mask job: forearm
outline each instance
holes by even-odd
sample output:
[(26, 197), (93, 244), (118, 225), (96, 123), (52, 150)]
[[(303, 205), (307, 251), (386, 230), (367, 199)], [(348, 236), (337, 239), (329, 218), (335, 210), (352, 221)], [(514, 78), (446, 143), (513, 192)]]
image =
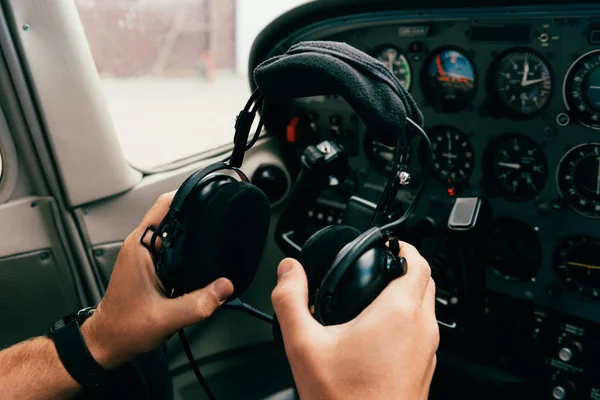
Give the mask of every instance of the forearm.
[(3, 398), (10, 399), (33, 398), (37, 399), (60, 398), (70, 398), (79, 392), (80, 386), (76, 383), (63, 366), (59, 358), (54, 344), (51, 339), (44, 337), (39, 337), (18, 344), (0, 352), (0, 392)]

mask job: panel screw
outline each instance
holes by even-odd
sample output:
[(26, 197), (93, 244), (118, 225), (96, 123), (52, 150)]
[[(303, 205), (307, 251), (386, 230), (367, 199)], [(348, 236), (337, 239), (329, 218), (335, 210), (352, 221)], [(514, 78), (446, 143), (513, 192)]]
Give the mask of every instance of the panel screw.
[(101, 249), (99, 249), (95, 251), (95, 255), (98, 257), (102, 256), (104, 253), (105, 252)]
[(23, 26), (23, 30), (26, 31), (28, 31), (30, 27), (30, 25), (28, 24), (24, 24)]
[(50, 256), (49, 255), (47, 252), (45, 252), (41, 254), (40, 257), (42, 261), (48, 260)]
[(29, 205), (33, 208), (35, 208), (37, 206), (37, 202), (35, 201), (34, 201)]
[(565, 126), (569, 124), (570, 120), (570, 119), (569, 115), (563, 112), (564, 113), (559, 113), (556, 118), (556, 123), (560, 126)]

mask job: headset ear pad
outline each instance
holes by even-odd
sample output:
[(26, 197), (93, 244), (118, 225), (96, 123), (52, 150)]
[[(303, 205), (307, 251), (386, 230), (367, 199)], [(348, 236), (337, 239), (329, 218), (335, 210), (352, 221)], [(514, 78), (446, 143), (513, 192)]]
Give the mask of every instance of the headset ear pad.
[(305, 243), (299, 255), (299, 261), (303, 266), (307, 275), (309, 291), (309, 301), (312, 305), (314, 301), (314, 296), (321, 283), (324, 276), (333, 263), (337, 255), (344, 246), (349, 243), (360, 235), (359, 231), (353, 227), (340, 225), (332, 225), (318, 231), (309, 238)]
[(194, 191), (192, 198), (186, 200), (186, 216), (183, 222), (185, 234), (181, 241), (180, 256), (173, 261), (181, 263), (181, 270), (179, 285), (184, 294), (203, 287), (220, 277), (225, 277), (231, 280), (234, 286), (234, 293), (228, 300), (234, 300), (249, 287), (256, 273), (269, 229), (270, 215), (270, 206), (267, 198), (261, 190), (249, 183), (236, 181), (228, 177), (219, 176), (213, 178), (212, 182), (201, 184), (199, 190)]
[(326, 325), (332, 325), (344, 323), (354, 318), (375, 299), (387, 285), (389, 281), (386, 269), (391, 252), (383, 244), (379, 244), (369, 249), (356, 259), (346, 271), (337, 286), (327, 290), (332, 290), (332, 296), (326, 304), (315, 304), (315, 293), (321, 287), (324, 276), (331, 267), (338, 253), (348, 244), (360, 236), (360, 232), (355, 228), (347, 226), (330, 226), (319, 231), (310, 237), (302, 249), (299, 259), (306, 271), (309, 285), (309, 304), (320, 307), (322, 322)]

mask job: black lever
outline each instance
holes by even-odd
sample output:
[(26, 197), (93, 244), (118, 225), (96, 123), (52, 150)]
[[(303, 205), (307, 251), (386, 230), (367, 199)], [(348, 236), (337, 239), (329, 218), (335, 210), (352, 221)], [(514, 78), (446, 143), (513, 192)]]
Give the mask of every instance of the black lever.
[(448, 228), (450, 232), (450, 248), (454, 249), (458, 266), (457, 274), (458, 282), (459, 309), (461, 314), (460, 323), (467, 334), (474, 333), (481, 322), (485, 309), (485, 267), (486, 263), (485, 240), (486, 232), (490, 224), (492, 216), (492, 210), (488, 200), (482, 197), (472, 197), (470, 198), (457, 198), (452, 209), (448, 222)]
[(315, 146), (311, 145), (306, 148), (301, 158), (301, 168), (297, 179), (291, 191), (289, 204), (282, 216), (277, 228), (278, 236), (294, 230), (303, 224), (309, 209), (315, 202), (321, 193), (329, 184), (329, 176), (335, 176), (341, 181), (346, 173), (348, 165), (348, 157), (346, 151), (339, 145), (331, 141), (324, 141)]

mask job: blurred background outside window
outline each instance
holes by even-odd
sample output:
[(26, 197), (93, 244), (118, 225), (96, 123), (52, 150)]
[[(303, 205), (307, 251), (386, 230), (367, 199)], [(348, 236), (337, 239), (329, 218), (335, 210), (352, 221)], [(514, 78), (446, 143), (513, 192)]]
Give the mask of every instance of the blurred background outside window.
[(124, 154), (132, 165), (143, 170), (167, 164), (231, 142), (235, 117), (250, 94), (248, 79), (248, 58), (253, 41), (261, 30), (283, 12), (308, 1), (304, 0), (75, 0), (98, 71), (105, 98), (109, 107)]

